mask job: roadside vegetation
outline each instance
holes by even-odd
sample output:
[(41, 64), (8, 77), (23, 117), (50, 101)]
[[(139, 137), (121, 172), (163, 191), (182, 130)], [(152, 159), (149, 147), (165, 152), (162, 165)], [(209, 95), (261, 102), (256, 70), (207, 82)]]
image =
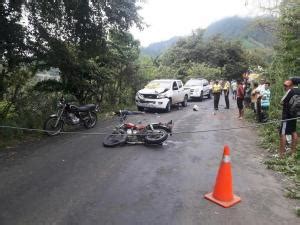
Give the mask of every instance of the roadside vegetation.
[[(110, 1), (106, 2), (100, 1), (16, 1), (9, 0), (0, 2), (0, 124), (5, 125), (32, 128), (41, 128), (46, 116), (56, 111), (56, 102), (62, 94), (70, 101), (74, 101), (79, 104), (90, 103), (98, 103), (105, 110), (118, 106), (132, 104), (133, 97), (143, 78), (139, 77), (138, 70), (139, 44), (128, 31), (131, 26), (141, 27), (143, 23), (138, 14), (137, 1)], [(0, 129), (0, 147), (6, 143), (24, 138), (24, 131), (7, 129)], [(59, 68), (59, 80), (51, 79), (43, 81), (37, 80), (36, 75), (38, 71), (47, 71), (52, 68)]]
[[(278, 115), (278, 104), (283, 94), (282, 88), (283, 80), (289, 77), (300, 76), (299, 72), (300, 70), (300, 16), (300, 2), (297, 0), (287, 0), (282, 2), (279, 9), (280, 10), (279, 31), (280, 45), (278, 48), (276, 56), (271, 68), (270, 78), (276, 80), (273, 90), (274, 95), (272, 105), (275, 106), (272, 112), (274, 115)], [(266, 162), (269, 168), (281, 171), (291, 177), (294, 181), (294, 185), (288, 189), (287, 196), (293, 198), (300, 199), (300, 149), (298, 144), (297, 153), (296, 157), (288, 157), (284, 160), (271, 160)], [(274, 127), (272, 134), (277, 131)], [(300, 130), (298, 123), (298, 134)], [(299, 208), (298, 210), (298, 216), (299, 214)]]
[[(271, 83), (271, 105), (269, 115), (269, 120), (276, 120), (281, 119), (281, 109), (280, 101), (284, 93), (283, 86), (283, 82), (290, 77), (300, 76), (300, 32), (300, 2), (297, 0), (283, 0), (280, 5), (273, 8), (279, 15), (277, 29), (277, 36), (279, 41), (275, 49), (276, 51), (272, 61), (267, 70), (266, 77)], [(270, 124), (258, 127), (261, 139), (261, 146), (268, 151), (270, 158), (264, 162), (267, 168), (277, 171), (287, 176), (291, 181), (291, 185), (286, 188), (286, 196), (290, 198), (300, 199), (300, 145), (297, 146), (297, 154), (294, 156), (287, 155), (287, 157), (283, 159), (278, 158), (277, 156), (279, 145), (279, 139), (278, 130), (280, 124)], [(296, 210), (296, 214), (300, 216), (299, 206)], [(297, 132), (300, 133), (300, 128), (298, 122)], [(253, 115), (248, 112), (248, 116), (253, 119)]]

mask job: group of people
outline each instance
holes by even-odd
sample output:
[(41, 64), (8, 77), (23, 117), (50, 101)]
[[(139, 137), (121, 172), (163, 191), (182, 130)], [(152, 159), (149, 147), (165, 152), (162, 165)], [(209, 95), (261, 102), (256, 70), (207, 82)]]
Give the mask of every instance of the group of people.
[(212, 92), (214, 96), (214, 109), (217, 110), (219, 109), (219, 102), (221, 94), (224, 93), (224, 97), (226, 105), (224, 109), (229, 109), (229, 95), (230, 89), (232, 92), (232, 99), (236, 100), (239, 111), (239, 119), (243, 119), (244, 115), (244, 107), (251, 107), (256, 114), (257, 112), (257, 117), (259, 122), (265, 122), (267, 119), (267, 112), (269, 108), (270, 104), (270, 100), (271, 94), (269, 87), (270, 87), (270, 83), (264, 81), (266, 80), (261, 80), (261, 83), (259, 85), (254, 82), (250, 82), (247, 80), (236, 80), (238, 81), (233, 80), (232, 82), (226, 81), (220, 81), (216, 80), (212, 87)]
[(219, 109), (219, 104), (220, 96), (222, 93), (223, 91), (224, 95), (225, 101), (226, 104), (225, 109), (229, 109), (229, 98), (230, 86), (230, 82), (228, 81), (220, 82), (217, 80), (216, 80), (213, 85), (212, 88), (212, 92), (214, 96), (214, 109), (217, 110)]
[[(229, 92), (231, 88), (232, 94), (232, 99), (237, 100), (237, 105), (239, 112), (238, 119), (243, 119), (244, 115), (244, 107), (252, 109), (256, 116), (258, 122), (267, 122), (268, 118), (268, 113), (270, 106), (271, 93), (270, 88), (270, 83), (264, 79), (260, 79), (259, 83), (255, 82), (250, 82), (246, 79), (242, 80), (225, 81), (215, 81), (212, 87), (212, 92), (214, 96), (214, 109), (218, 111), (219, 105), (220, 95), (224, 92), (224, 96), (226, 105), (225, 109), (229, 109)], [(286, 154), (286, 149), (287, 135), (291, 135), (291, 152), (292, 154), (296, 153), (296, 148), (298, 136), (296, 130), (297, 119), (294, 114), (291, 113), (291, 109), (290, 100), (294, 95), (300, 95), (300, 89), (297, 88), (298, 83), (300, 83), (300, 79), (296, 78), (292, 78), (285, 81), (284, 84), (285, 94), (282, 99), (281, 102), (283, 108), (282, 113), (282, 120), (279, 132), (280, 137), (279, 156), (282, 157)]]
[[(267, 122), (268, 118), (268, 112), (270, 105), (271, 94), (270, 87), (270, 82), (268, 82), (263, 79), (260, 80), (259, 84), (256, 82), (249, 82), (246, 78), (244, 81), (238, 80), (237, 83), (237, 92), (236, 90), (237, 95), (236, 100), (237, 98), (237, 104), (239, 111), (239, 119), (243, 119), (244, 113), (244, 107), (249, 108), (251, 108), (256, 115), (257, 121), (260, 122)], [(232, 86), (235, 87), (235, 85)]]

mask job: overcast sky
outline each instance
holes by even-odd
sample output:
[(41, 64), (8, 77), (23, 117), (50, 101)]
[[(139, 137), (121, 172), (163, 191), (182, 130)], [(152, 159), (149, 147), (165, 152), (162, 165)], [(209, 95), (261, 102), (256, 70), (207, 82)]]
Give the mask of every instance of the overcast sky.
[(191, 34), (192, 30), (199, 28), (205, 28), (211, 23), (223, 18), (237, 15), (240, 16), (253, 16), (258, 13), (254, 9), (255, 7), (244, 2), (250, 2), (254, 0), (178, 0), (146, 0), (146, 2), (141, 4), (143, 9), (138, 12), (144, 18), (144, 22), (150, 26), (145, 28), (142, 32), (134, 28), (130, 31), (136, 39), (140, 40), (142, 46), (147, 46), (151, 43), (166, 40), (174, 36), (182, 36)]

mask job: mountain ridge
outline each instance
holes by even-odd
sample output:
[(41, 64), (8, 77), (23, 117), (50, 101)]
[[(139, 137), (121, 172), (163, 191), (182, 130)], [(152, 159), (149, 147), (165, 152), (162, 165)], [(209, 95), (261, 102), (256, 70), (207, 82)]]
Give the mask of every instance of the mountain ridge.
[[(272, 49), (277, 41), (276, 36), (274, 32), (276, 24), (276, 19), (272, 17), (258, 17), (254, 18), (233, 16), (222, 19), (211, 24), (204, 30), (204, 34), (203, 36), (204, 40), (208, 40), (208, 39), (218, 35), (222, 36), (225, 40), (236, 41), (240, 41), (245, 48), (252, 49), (261, 48)], [(141, 48), (141, 55), (148, 55), (154, 57), (158, 56), (176, 43), (180, 39), (185, 37), (175, 36), (165, 41), (152, 43), (147, 47)]]

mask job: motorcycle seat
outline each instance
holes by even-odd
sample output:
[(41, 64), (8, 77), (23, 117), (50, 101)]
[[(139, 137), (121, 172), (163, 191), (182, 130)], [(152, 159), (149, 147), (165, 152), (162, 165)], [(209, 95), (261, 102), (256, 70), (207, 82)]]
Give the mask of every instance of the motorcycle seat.
[(95, 104), (88, 104), (86, 105), (81, 106), (77, 107), (76, 107), (79, 112), (84, 112), (92, 110), (95, 110), (96, 106)]
[(137, 130), (141, 130), (145, 128), (145, 126), (143, 125), (135, 125), (135, 127)]

